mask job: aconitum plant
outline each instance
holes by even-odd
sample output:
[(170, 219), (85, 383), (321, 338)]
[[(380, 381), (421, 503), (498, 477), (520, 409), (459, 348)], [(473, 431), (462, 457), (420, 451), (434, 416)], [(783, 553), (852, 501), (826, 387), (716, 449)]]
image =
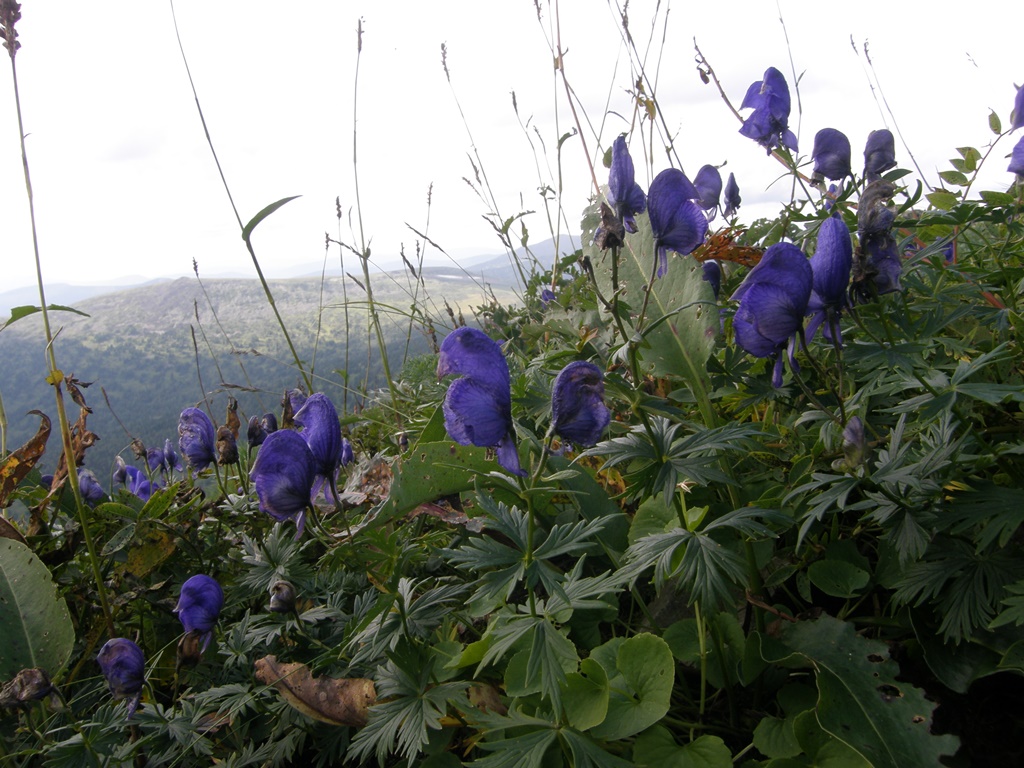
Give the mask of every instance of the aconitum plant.
[(316, 461), (305, 440), (294, 430), (279, 430), (269, 435), (261, 446), (250, 472), (250, 477), (254, 483), (261, 511), (280, 521), (294, 520), (297, 527), (296, 539), (302, 534), (305, 522), (305, 515), (311, 504), (311, 495), (316, 473)]
[(797, 138), (787, 126), (791, 105), (788, 85), (782, 73), (774, 67), (769, 67), (765, 72), (762, 80), (751, 84), (748, 88), (740, 108), (753, 110), (740, 129), (740, 133), (766, 148), (769, 153), (780, 145), (797, 152)]
[(177, 605), (174, 610), (182, 624), (185, 633), (197, 633), (202, 641), (202, 652), (207, 647), (224, 602), (224, 591), (217, 580), (205, 574), (198, 574), (191, 577), (182, 584)]
[(128, 703), (128, 718), (132, 716), (138, 708), (145, 680), (145, 658), (142, 650), (134, 641), (124, 638), (113, 638), (105, 643), (98, 653), (97, 660), (110, 692), (117, 699), (126, 699)]
[(772, 381), (775, 387), (781, 387), (783, 379), (783, 357), (780, 353), (788, 343), (790, 364), (794, 371), (798, 370), (795, 358), (795, 338), (801, 331), (812, 289), (813, 275), (809, 261), (800, 249), (790, 243), (778, 243), (768, 248), (761, 260), (751, 271), (732, 297), (740, 302), (733, 320), (733, 327), (737, 344), (754, 357), (775, 357)]
[(510, 378), (507, 362), (500, 346), (480, 330), (469, 327), (461, 327), (449, 334), (440, 347), (437, 371), (438, 378), (453, 374), (462, 376), (451, 383), (446, 394), (443, 406), (446, 428), (449, 435), (460, 444), (496, 448), (499, 464), (514, 475), (526, 475), (521, 468), (512, 424)]
[(896, 165), (895, 152), (895, 141), (892, 132), (887, 129), (871, 131), (866, 142), (864, 153), (865, 161), (864, 178), (869, 183), (880, 179), (883, 172), (892, 168)]
[(563, 368), (554, 381), (552, 396), (552, 423), (555, 433), (568, 442), (583, 446), (591, 446), (597, 443), (610, 422), (611, 414), (604, 402), (604, 374), (596, 364), (586, 361), (575, 361)]
[(838, 316), (849, 304), (848, 290), (853, 260), (853, 248), (850, 232), (837, 212), (824, 221), (819, 229), (815, 253), (810, 260), (813, 276), (813, 286), (808, 306), (811, 316), (806, 329), (806, 338), (810, 342), (819, 326), (823, 326), (823, 335), (838, 344), (842, 343), (841, 331), (838, 324)]
[(849, 139), (841, 132), (832, 128), (825, 128), (816, 133), (812, 153), (813, 167), (812, 182), (820, 182), (824, 179), (837, 181), (851, 175), (851, 155), (852, 151)]
[(681, 170), (670, 168), (660, 172), (652, 182), (648, 195), (648, 212), (655, 243), (658, 277), (664, 277), (668, 268), (667, 252), (671, 250), (684, 255), (688, 254), (704, 242), (708, 229), (708, 221), (701, 208), (695, 201), (702, 196)]
[(646, 208), (646, 197), (640, 185), (636, 183), (634, 165), (626, 144), (625, 136), (619, 135), (613, 143), (608, 185), (608, 200), (627, 232), (636, 233), (635, 215), (643, 212)]
[(216, 461), (216, 431), (212, 421), (206, 413), (199, 408), (191, 407), (181, 411), (178, 425), (179, 447), (189, 464), (195, 472), (200, 472)]

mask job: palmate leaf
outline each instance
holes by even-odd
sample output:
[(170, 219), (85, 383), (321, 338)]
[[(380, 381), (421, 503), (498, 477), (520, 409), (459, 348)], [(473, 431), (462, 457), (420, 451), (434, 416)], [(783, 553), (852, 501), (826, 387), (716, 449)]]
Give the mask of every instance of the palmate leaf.
[(708, 533), (730, 531), (746, 538), (772, 537), (776, 534), (759, 518), (781, 524), (787, 523), (788, 519), (779, 512), (754, 508), (741, 508), (714, 520), (697, 533), (683, 528), (647, 536), (637, 541), (627, 550), (622, 567), (616, 574), (625, 583), (633, 581), (649, 568), (654, 566), (654, 583), (659, 590), (669, 579), (679, 578), (682, 587), (690, 592), (690, 603), (697, 601), (709, 611), (716, 606), (728, 603), (734, 591), (746, 583), (746, 561), (736, 552), (721, 543)]
[(461, 683), (433, 684), (433, 660), (411, 655), (404, 657), (392, 657), (379, 671), (376, 683), (378, 698), (387, 700), (370, 708), (369, 722), (355, 736), (346, 757), (353, 761), (367, 760), (372, 753), (382, 765), (393, 751), (410, 760), (427, 744), (430, 730), (440, 730), (442, 718), (446, 715), (449, 701), (456, 701), (463, 710), (470, 706), (465, 697), (465, 685)]
[(605, 460), (604, 468), (628, 464), (632, 498), (663, 492), (665, 504), (670, 504), (679, 483), (685, 481), (705, 485), (713, 483), (730, 484), (735, 482), (721, 470), (722, 457), (729, 452), (743, 452), (756, 446), (754, 439), (761, 432), (748, 425), (731, 423), (713, 428), (671, 421), (663, 416), (649, 418), (649, 428), (639, 425), (632, 427), (628, 434), (602, 443), (584, 452), (582, 456), (603, 456)]

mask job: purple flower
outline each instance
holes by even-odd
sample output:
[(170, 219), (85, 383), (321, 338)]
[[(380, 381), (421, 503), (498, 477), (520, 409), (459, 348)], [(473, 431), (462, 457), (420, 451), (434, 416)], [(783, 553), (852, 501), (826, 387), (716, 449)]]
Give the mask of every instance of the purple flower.
[(499, 465), (514, 474), (522, 476), (526, 474), (521, 468), (515, 442), (511, 414), (510, 376), (507, 363), (499, 345), (477, 328), (463, 327), (455, 330), (444, 339), (440, 349), (437, 373), (439, 378), (449, 374), (462, 375), (449, 386), (443, 405), (446, 429), (451, 438), (461, 444), (496, 448)]
[(98, 653), (97, 660), (108, 685), (110, 692), (115, 698), (128, 700), (128, 717), (130, 718), (138, 708), (144, 683), (145, 665), (144, 654), (137, 644), (125, 638), (115, 638), (107, 641)]
[(741, 198), (739, 192), (739, 188), (733, 173), (730, 173), (724, 189), (724, 210), (723, 215), (727, 218), (735, 215), (741, 203)]
[(354, 451), (351, 443), (347, 438), (343, 438), (342, 443), (340, 466), (346, 466), (354, 461)]
[(619, 135), (613, 143), (608, 186), (608, 201), (628, 232), (634, 233), (637, 231), (634, 216), (646, 209), (646, 197), (641, 187), (635, 181), (634, 165), (626, 145), (625, 136)]
[(749, 353), (757, 357), (777, 356), (772, 382), (777, 388), (782, 385), (782, 356), (778, 355), (788, 342), (790, 365), (796, 371), (794, 338), (801, 330), (813, 284), (813, 274), (809, 261), (800, 249), (790, 243), (777, 243), (767, 249), (761, 260), (751, 271), (732, 297), (740, 302), (733, 320), (733, 326), (737, 344)]
[(848, 290), (853, 258), (852, 240), (848, 228), (838, 215), (834, 215), (823, 221), (818, 234), (816, 250), (810, 260), (813, 276), (812, 292), (808, 305), (811, 315), (806, 331), (806, 339), (811, 340), (820, 324), (824, 323), (823, 333), (826, 339), (833, 340), (838, 344), (842, 343), (841, 333), (838, 323), (838, 315), (849, 305)]
[(869, 183), (881, 178), (881, 174), (896, 165), (894, 135), (887, 129), (879, 129), (871, 132), (868, 137), (864, 152), (865, 161), (864, 178)]
[(1024, 181), (1024, 135), (1015, 146), (1012, 151), (1011, 161), (1007, 169), (1010, 172), (1016, 174), (1018, 182)]
[(338, 498), (334, 478), (341, 463), (342, 439), (339, 419), (335, 407), (330, 399), (322, 393), (314, 393), (307, 398), (302, 406), (294, 415), (294, 423), (302, 428), (300, 434), (309, 447), (315, 461), (315, 471), (316, 477), (313, 492), (314, 496), (325, 482), (329, 485), (336, 500)]
[(703, 242), (708, 229), (708, 222), (700, 207), (693, 201), (701, 195), (681, 170), (669, 168), (660, 172), (651, 184), (648, 197), (648, 210), (658, 261), (657, 273), (660, 278), (667, 272), (667, 253), (669, 249), (685, 255), (690, 253)]
[(86, 468), (79, 467), (77, 471), (80, 494), (85, 501), (92, 506), (106, 499), (107, 495), (94, 473)]
[(126, 483), (127, 477), (127, 465), (121, 456), (118, 454), (115, 458), (115, 468), (112, 474), (112, 479), (115, 484), (122, 484)]
[(250, 451), (263, 443), (267, 436), (267, 432), (261, 423), (258, 416), (252, 415), (248, 421), (247, 432), (247, 440)]
[(179, 436), (179, 448), (195, 472), (199, 472), (216, 461), (215, 446), (215, 429), (211, 420), (204, 411), (194, 407), (184, 409), (179, 418), (178, 432)]
[(863, 463), (867, 450), (867, 445), (864, 425), (859, 416), (853, 416), (848, 421), (843, 431), (843, 450), (846, 461), (847, 467), (851, 469), (856, 467)]
[(301, 389), (295, 388), (286, 391), (286, 395), (288, 399), (293, 414), (298, 412), (304, 404), (307, 398), (307, 396)]
[(1011, 115), (1011, 131), (1024, 126), (1024, 84), (1017, 91), (1014, 103), (1013, 111)]
[(586, 361), (576, 361), (569, 364), (559, 373), (554, 382), (552, 396), (552, 420), (554, 431), (565, 440), (583, 446), (591, 446), (597, 443), (610, 421), (611, 415), (603, 400), (604, 392), (603, 373), (597, 365)]
[(298, 538), (304, 529), (305, 513), (310, 504), (312, 488), (316, 474), (316, 460), (306, 442), (299, 433), (291, 430), (281, 430), (268, 435), (261, 447), (249, 475), (255, 485), (261, 511), (280, 521), (295, 519)]
[(128, 491), (143, 501), (148, 501), (152, 494), (154, 487), (145, 472), (132, 465), (125, 465), (125, 483)]
[(164, 453), (160, 448), (148, 448), (146, 454), (146, 461), (150, 472), (158, 471), (166, 472)]
[(224, 593), (220, 584), (210, 576), (200, 574), (191, 577), (181, 586), (178, 602), (174, 610), (182, 624), (185, 634), (195, 632), (202, 637), (202, 652), (207, 647), (224, 602)]
[(550, 289), (546, 288), (541, 291), (540, 298), (542, 305), (546, 307), (550, 302), (555, 300), (556, 294)]
[(895, 218), (895, 213), (888, 203), (895, 191), (895, 184), (880, 179), (868, 185), (860, 199), (858, 207), (858, 231), (859, 247), (855, 257), (857, 265), (853, 294), (861, 301), (869, 301), (873, 296), (899, 290), (902, 265), (896, 241), (892, 234), (891, 228)]
[(722, 179), (720, 173), (716, 167), (711, 165), (705, 165), (700, 168), (693, 182), (700, 196), (696, 203), (704, 210), (711, 212), (708, 218), (713, 221), (717, 212), (722, 190)]
[(718, 298), (721, 285), (721, 268), (719, 264), (716, 260), (710, 259), (702, 263), (703, 275), (703, 279), (711, 285), (716, 299)]
[(180, 472), (184, 470), (178, 453), (174, 450), (173, 445), (170, 439), (165, 439), (164, 448), (163, 447), (164, 462), (169, 473), (176, 471)]
[(813, 169), (812, 182), (819, 182), (823, 179), (838, 180), (851, 175), (851, 145), (849, 139), (841, 132), (832, 128), (825, 128), (816, 133), (812, 153), (814, 165)]
[(740, 108), (750, 108), (754, 110), (746, 119), (739, 132), (743, 135), (754, 140), (766, 148), (769, 153), (779, 144), (797, 152), (797, 141), (795, 135), (787, 128), (791, 105), (788, 86), (782, 73), (773, 67), (765, 70), (763, 80), (753, 83), (748, 89)]

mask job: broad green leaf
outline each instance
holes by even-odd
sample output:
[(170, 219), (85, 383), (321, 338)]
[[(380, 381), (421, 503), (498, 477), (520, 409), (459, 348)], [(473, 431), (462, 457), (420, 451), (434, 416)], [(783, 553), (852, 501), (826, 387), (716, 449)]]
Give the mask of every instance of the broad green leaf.
[(985, 190), (979, 193), (982, 200), (991, 205), (998, 206), (1003, 206), (1012, 205), (1015, 201), (1014, 196), (1007, 193)]
[(938, 190), (925, 195), (926, 199), (937, 209), (942, 210), (950, 210), (958, 204), (959, 200), (958, 196), (945, 190)]
[(655, 726), (639, 736), (634, 744), (633, 757), (634, 764), (640, 768), (732, 768), (732, 754), (721, 738), (709, 735), (703, 735), (684, 745), (677, 744), (671, 732), (662, 726)]
[(670, 625), (663, 634), (663, 638), (669, 646), (674, 657), (684, 663), (696, 663), (700, 658), (700, 641), (698, 629), (698, 622), (692, 618), (684, 618)]
[(939, 172), (939, 176), (943, 181), (956, 186), (967, 186), (969, 182), (966, 176), (958, 170), (948, 170)]
[(659, 637), (649, 634), (640, 634), (625, 640), (615, 639), (594, 650), (590, 656), (603, 666), (608, 676), (611, 693), (606, 720), (590, 731), (595, 738), (614, 740), (634, 735), (656, 723), (668, 712), (674, 679), (674, 661), (667, 643)]
[(293, 200), (299, 197), (298, 195), (282, 199), (270, 204), (257, 213), (244, 227), (242, 231), (242, 239), (248, 242), (254, 229), (264, 220), (284, 205)]
[(854, 597), (869, 583), (870, 574), (854, 565), (843, 561), (828, 559), (813, 562), (808, 569), (808, 575), (812, 584), (826, 594), (835, 597), (847, 598)]
[[(0, 326), (0, 331), (17, 321), (23, 318), (42, 311), (41, 307), (37, 306), (30, 306), (26, 305), (12, 308), (10, 318)], [(64, 311), (71, 312), (86, 317), (91, 317), (86, 313), (69, 306), (51, 304), (46, 306), (48, 311)]]
[(900, 667), (889, 658), (888, 647), (883, 643), (858, 636), (852, 624), (830, 617), (811, 621), (802, 621), (784, 626), (780, 639), (789, 652), (778, 653), (762, 641), (762, 653), (766, 661), (788, 665), (800, 661), (815, 670), (818, 689), (817, 719), (823, 729), (856, 751), (876, 768), (903, 768), (910, 765), (939, 765), (941, 755), (951, 755), (957, 750), (958, 738), (950, 735), (933, 736), (930, 731), (931, 715), (935, 705), (926, 700), (922, 691), (897, 679)]
[[(654, 279), (643, 326), (639, 330), (643, 335), (640, 351), (641, 361), (658, 377), (682, 377), (697, 391), (707, 390), (708, 378), (706, 364), (714, 348), (720, 322), (715, 298), (709, 283), (703, 279), (703, 267), (691, 256), (681, 256), (673, 252), (669, 254), (669, 266), (665, 276)], [(654, 272), (656, 256), (653, 236), (647, 214), (636, 215), (637, 233), (626, 235), (625, 243), (618, 251), (618, 259), (614, 271), (612, 250), (602, 251), (592, 244), (583, 251), (590, 258), (602, 295), (611, 297), (616, 287), (621, 291), (621, 300), (634, 309), (634, 317), (644, 303), (645, 292)], [(584, 228), (592, 234), (599, 222), (598, 205), (594, 204), (584, 212)], [(613, 270), (617, 281), (613, 287)], [(633, 324), (627, 318), (627, 327)]]
[(628, 543), (632, 545), (647, 536), (655, 534), (665, 533), (679, 526), (679, 520), (677, 514), (671, 507), (665, 504), (662, 495), (658, 494), (649, 498), (640, 505), (636, 512), (631, 523), (628, 536)]
[(64, 599), (59, 596), (49, 571), (28, 546), (12, 539), (0, 538), (0, 625), (3, 629), (3, 640), (0, 644), (0, 680), (10, 680), (22, 669), (38, 667), (44, 669), (52, 678), (61, 670), (71, 655), (75, 639), (74, 628)]
[(770, 758), (781, 758), (792, 757), (801, 754), (802, 750), (795, 734), (793, 720), (789, 718), (784, 719), (772, 717), (764, 717), (755, 728), (753, 736), (753, 744), (761, 753)]
[(495, 470), (497, 466), (493, 457), (488, 455), (487, 449), (460, 445), (452, 441), (434, 443), (417, 444), (416, 448), (398, 459), (392, 467), (394, 475), (389, 496), (378, 518), (382, 522), (403, 516), (421, 504), (432, 501), (442, 496), (473, 489), (475, 477)]
[(603, 667), (590, 658), (580, 661), (580, 671), (567, 675), (562, 694), (563, 707), (567, 720), (571, 726), (582, 731), (598, 725), (604, 721), (607, 714), (610, 695), (608, 677)]

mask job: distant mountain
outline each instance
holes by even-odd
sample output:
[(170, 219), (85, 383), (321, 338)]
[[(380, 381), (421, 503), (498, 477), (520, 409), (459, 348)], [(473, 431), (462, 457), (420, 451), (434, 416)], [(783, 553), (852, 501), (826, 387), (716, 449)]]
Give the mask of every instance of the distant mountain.
[[(167, 438), (177, 443), (176, 424), (183, 407), (208, 404), (216, 423), (223, 423), (229, 394), (237, 398), (243, 423), (252, 415), (280, 411), (281, 394), (302, 381), (260, 282), (254, 279), (213, 279), (179, 278), (87, 297), (48, 288), (47, 303), (72, 305), (89, 316), (57, 311), (51, 315), (58, 364), (63, 372), (92, 385), (83, 391), (93, 412), (87, 424), (101, 439), (89, 452), (86, 464), (102, 479), (108, 476), (116, 453), (132, 460), (128, 447), (133, 437), (160, 448)], [(365, 290), (350, 277), (309, 278), (269, 281), (274, 299), (303, 364), (315, 374), (315, 387), (352, 412), (365, 381), (371, 390), (383, 386), (376, 340), (368, 328)], [(450, 324), (444, 302), (470, 320), (474, 308), (486, 303), (491, 295), (507, 305), (517, 301), (516, 293), (502, 276), (509, 260), (502, 256), (503, 263), (485, 263), (466, 271), (454, 266), (425, 269), (420, 283), (405, 271), (371, 275), (372, 287), (385, 333), (392, 371), (399, 372), (406, 361), (431, 350), (420, 320), (410, 321), (412, 305), (433, 320), (440, 336)], [(52, 387), (45, 382), (44, 338), (39, 314), (21, 318), (0, 333), (0, 394), (8, 421), (7, 444), (12, 451), (35, 433), (39, 419), (26, 413), (34, 408), (45, 412), (57, 424)], [(60, 450), (56, 430), (41, 464), (53, 468)], [(73, 419), (78, 410), (65, 398)]]

